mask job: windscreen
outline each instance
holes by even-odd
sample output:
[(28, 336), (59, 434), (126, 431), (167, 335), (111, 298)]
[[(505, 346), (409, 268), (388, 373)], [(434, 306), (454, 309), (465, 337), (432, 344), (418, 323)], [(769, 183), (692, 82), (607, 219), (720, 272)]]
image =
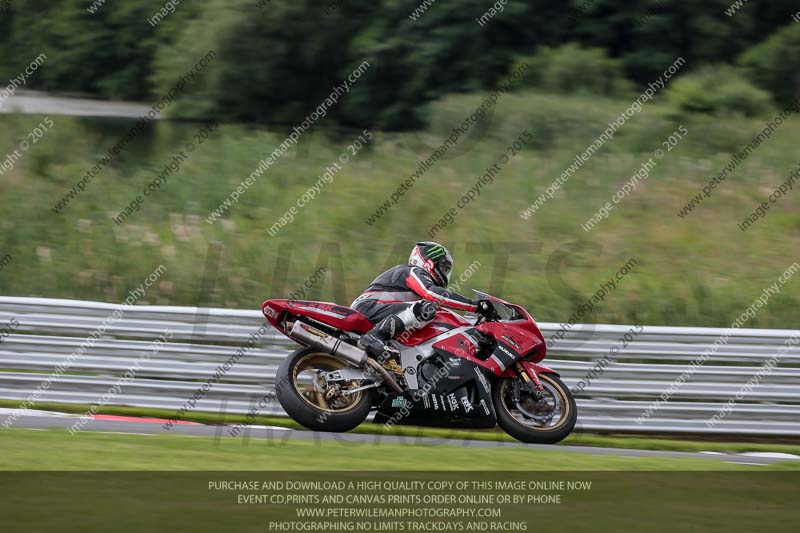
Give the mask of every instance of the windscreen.
[(491, 301), (492, 304), (500, 318), (504, 320), (509, 320), (513, 318), (516, 314), (514, 309), (496, 299), (496, 298), (488, 294), (478, 290), (472, 289), (480, 298), (485, 299)]

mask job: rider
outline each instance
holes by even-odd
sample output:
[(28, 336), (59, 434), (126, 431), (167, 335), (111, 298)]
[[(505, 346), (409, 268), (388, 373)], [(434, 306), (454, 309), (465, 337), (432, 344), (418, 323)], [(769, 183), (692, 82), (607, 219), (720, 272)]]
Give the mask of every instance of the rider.
[(362, 336), (358, 345), (374, 358), (379, 358), (383, 352), (390, 356), (398, 353), (386, 343), (405, 331), (419, 328), (431, 322), (436, 312), (436, 304), (465, 311), (485, 313), (489, 308), (488, 301), (471, 299), (447, 289), (453, 264), (452, 256), (444, 246), (434, 242), (417, 242), (412, 251), (407, 265), (398, 265), (379, 275), (351, 305), (376, 325), (372, 330)]

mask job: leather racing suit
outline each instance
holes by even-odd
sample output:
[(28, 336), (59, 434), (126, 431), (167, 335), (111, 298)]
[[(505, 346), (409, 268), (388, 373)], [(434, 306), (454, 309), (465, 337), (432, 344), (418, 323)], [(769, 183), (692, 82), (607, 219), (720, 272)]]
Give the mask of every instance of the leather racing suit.
[(384, 350), (387, 341), (406, 331), (419, 329), (432, 321), (436, 311), (436, 304), (469, 312), (476, 312), (480, 302), (438, 286), (429, 272), (418, 266), (398, 265), (380, 274), (351, 305), (376, 325), (371, 331), (364, 335), (359, 343), (372, 357), (379, 357)]

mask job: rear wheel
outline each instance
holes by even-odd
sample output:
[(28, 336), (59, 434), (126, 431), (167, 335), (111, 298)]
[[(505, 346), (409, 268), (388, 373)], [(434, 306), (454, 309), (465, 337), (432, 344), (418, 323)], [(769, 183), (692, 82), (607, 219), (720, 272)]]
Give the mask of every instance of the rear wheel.
[(519, 378), (506, 378), (498, 381), (492, 392), (499, 425), (514, 438), (527, 443), (554, 444), (564, 439), (574, 428), (577, 418), (577, 411), (574, 397), (565, 384), (553, 374), (540, 374), (539, 378), (544, 390), (539, 392), (534, 383), (524, 381)]
[(290, 417), (308, 429), (318, 431), (345, 432), (361, 424), (366, 418), (373, 402), (375, 392), (374, 388), (351, 393), (348, 391), (363, 386), (363, 380), (354, 380), (343, 382), (327, 383), (324, 377), (325, 373), (343, 369), (348, 367), (347, 363), (335, 357), (312, 348), (304, 348), (294, 352), (285, 359), (278, 370), (276, 391), (279, 402)]

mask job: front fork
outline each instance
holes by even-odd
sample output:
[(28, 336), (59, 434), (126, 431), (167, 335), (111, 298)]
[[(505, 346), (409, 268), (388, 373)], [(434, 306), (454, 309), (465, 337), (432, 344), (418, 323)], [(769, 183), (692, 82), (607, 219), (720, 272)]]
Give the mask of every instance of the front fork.
[(532, 364), (526, 364), (522, 362), (516, 362), (516, 369), (518, 374), (526, 384), (532, 381), (540, 393), (544, 391), (544, 388), (538, 376), (535, 366)]
[[(516, 403), (521, 402), (521, 394), (523, 389), (532, 396), (535, 401), (540, 401), (543, 397), (544, 388), (540, 381), (535, 368), (529, 368), (521, 362), (517, 362), (515, 366), (519, 379), (515, 380), (512, 385), (512, 400)], [(536, 386), (535, 390), (531, 385)]]

